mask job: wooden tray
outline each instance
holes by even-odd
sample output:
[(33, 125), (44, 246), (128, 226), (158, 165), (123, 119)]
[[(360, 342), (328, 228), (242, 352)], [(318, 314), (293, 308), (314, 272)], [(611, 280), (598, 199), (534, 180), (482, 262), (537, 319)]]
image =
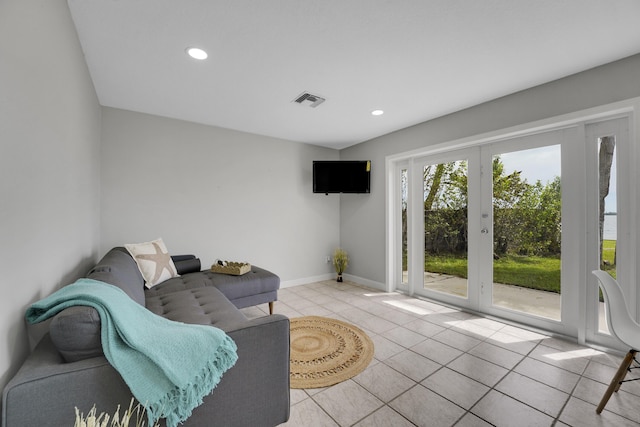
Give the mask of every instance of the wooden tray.
[(216, 263), (211, 266), (211, 271), (218, 273), (233, 275), (241, 275), (245, 274), (251, 270), (251, 264), (243, 262), (227, 262), (227, 266), (222, 266)]

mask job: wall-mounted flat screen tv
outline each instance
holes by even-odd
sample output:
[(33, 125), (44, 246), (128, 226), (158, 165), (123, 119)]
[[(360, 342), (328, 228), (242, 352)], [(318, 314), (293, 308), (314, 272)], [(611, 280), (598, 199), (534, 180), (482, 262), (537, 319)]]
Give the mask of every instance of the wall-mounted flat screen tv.
[(333, 193), (370, 193), (370, 181), (371, 161), (313, 161), (313, 192), (326, 194)]

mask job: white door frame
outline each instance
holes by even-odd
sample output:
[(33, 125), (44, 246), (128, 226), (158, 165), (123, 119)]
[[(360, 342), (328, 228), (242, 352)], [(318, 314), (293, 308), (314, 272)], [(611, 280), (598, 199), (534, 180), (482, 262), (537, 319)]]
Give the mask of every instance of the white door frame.
[[(393, 258), (396, 254), (396, 245), (392, 243), (396, 234), (394, 230), (399, 219), (397, 214), (393, 215), (393, 203), (389, 203), (397, 194), (398, 188), (393, 178), (399, 162), (405, 162), (412, 174), (416, 174), (414, 164), (416, 159), (430, 155), (497, 142), (519, 136), (525, 136), (547, 131), (573, 127), (577, 136), (575, 141), (581, 141), (583, 148), (586, 137), (586, 126), (592, 123), (626, 116), (629, 121), (628, 152), (624, 159), (628, 163), (626, 172), (629, 182), (637, 182), (636, 165), (640, 165), (640, 150), (635, 148), (640, 142), (636, 139), (640, 132), (640, 125), (634, 120), (636, 111), (640, 110), (640, 98), (632, 99), (497, 131), (387, 156), (385, 160), (387, 175), (386, 199), (387, 203), (386, 229), (387, 241), (387, 292), (396, 291), (398, 283)], [(568, 239), (564, 236), (567, 224), (563, 224), (563, 257), (574, 257), (569, 261), (575, 270), (571, 278), (567, 278), (568, 271), (563, 271), (563, 286), (565, 281), (574, 284), (563, 289), (563, 300), (567, 300), (566, 291), (570, 293), (571, 298), (577, 297), (576, 309), (563, 310), (563, 325), (566, 317), (567, 326), (562, 328), (562, 333), (575, 337), (582, 343), (594, 340), (593, 336), (587, 334), (587, 297), (586, 286), (576, 286), (575, 283), (582, 284), (592, 281), (592, 275), (587, 270), (587, 232), (579, 232), (565, 249), (565, 243)], [(586, 173), (579, 172), (587, 162), (586, 149), (576, 150), (576, 145), (566, 144), (572, 148), (568, 156), (563, 151), (563, 203), (573, 207), (568, 213), (563, 206), (563, 219), (570, 217), (575, 219), (573, 226), (586, 231), (587, 223), (586, 205), (587, 185)], [(624, 274), (630, 284), (636, 284), (637, 272), (635, 266), (640, 260), (640, 251), (636, 250), (640, 230), (634, 225), (640, 223), (640, 186), (626, 188), (631, 215), (627, 217), (629, 239), (627, 256), (629, 260)], [(629, 308), (638, 318), (640, 304), (637, 284), (629, 289)], [(565, 184), (575, 190), (570, 194), (565, 193)], [(602, 344), (612, 347), (616, 342)], [(415, 250), (415, 245), (410, 244), (410, 250)], [(619, 170), (624, 168), (620, 161)], [(475, 222), (470, 220), (469, 227)], [(410, 222), (409, 226), (417, 226)], [(578, 201), (582, 197), (583, 202)]]

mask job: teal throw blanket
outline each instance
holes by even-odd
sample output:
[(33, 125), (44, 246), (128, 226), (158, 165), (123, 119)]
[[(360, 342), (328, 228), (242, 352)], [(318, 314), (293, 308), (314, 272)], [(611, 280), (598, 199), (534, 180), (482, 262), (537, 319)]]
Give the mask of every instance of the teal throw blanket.
[(95, 307), (101, 317), (101, 337), (104, 354), (110, 363), (120, 374), (137, 400), (146, 407), (150, 426), (160, 418), (166, 418), (167, 426), (172, 427), (185, 420), (191, 415), (193, 409), (202, 403), (202, 399), (216, 387), (224, 373), (235, 364), (237, 358), (235, 342), (221, 330), (211, 326), (186, 324), (169, 320), (154, 314), (131, 299), (120, 289), (109, 284), (89, 279), (80, 279), (27, 308), (26, 318), (29, 323), (36, 323), (53, 316), (67, 307), (78, 305)]

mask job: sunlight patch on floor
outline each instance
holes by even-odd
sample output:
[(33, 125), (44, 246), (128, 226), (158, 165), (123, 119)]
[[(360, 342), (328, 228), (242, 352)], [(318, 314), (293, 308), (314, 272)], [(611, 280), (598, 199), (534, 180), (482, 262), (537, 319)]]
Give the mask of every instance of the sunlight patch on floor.
[(521, 337), (517, 337), (506, 333), (500, 334), (495, 334), (490, 337), (491, 340), (504, 344), (512, 344), (524, 342), (535, 341), (539, 341), (539, 339), (529, 339)]
[(589, 357), (603, 354), (605, 353), (592, 349), (581, 349), (579, 350), (567, 351), (563, 352), (547, 354), (543, 356), (556, 361), (573, 359), (578, 358)]
[(401, 296), (402, 294), (395, 292), (388, 293), (386, 292), (380, 292), (376, 293), (367, 293), (363, 294), (364, 296), (369, 297), (377, 297), (382, 296), (386, 297), (393, 296)]
[(429, 310), (425, 309), (403, 301), (391, 300), (387, 300), (382, 302), (397, 308), (419, 315), (423, 315), (432, 314), (433, 312)]

